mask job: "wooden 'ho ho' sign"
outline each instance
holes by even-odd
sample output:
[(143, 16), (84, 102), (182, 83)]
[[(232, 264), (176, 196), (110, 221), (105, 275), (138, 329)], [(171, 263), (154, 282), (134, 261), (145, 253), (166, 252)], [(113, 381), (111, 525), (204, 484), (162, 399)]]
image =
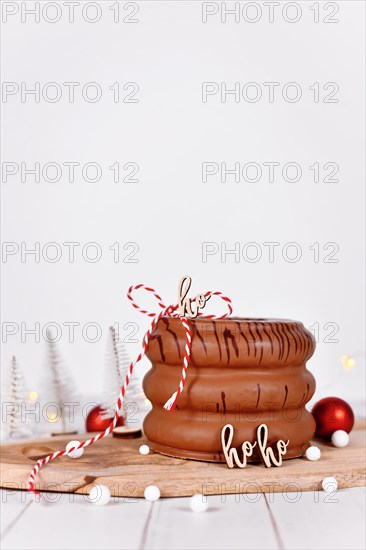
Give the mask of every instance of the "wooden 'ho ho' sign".
[(178, 291), (178, 300), (179, 312), (182, 316), (193, 319), (197, 317), (199, 313), (205, 306), (210, 297), (211, 296), (205, 296), (201, 293), (197, 294), (197, 296), (192, 300), (187, 296), (191, 286), (191, 277), (187, 276), (183, 276), (179, 282)]
[(247, 464), (247, 458), (253, 455), (253, 449), (254, 449), (257, 445), (263, 462), (266, 467), (271, 467), (272, 465), (276, 467), (282, 465), (282, 456), (286, 454), (289, 441), (288, 439), (286, 443), (282, 440), (277, 441), (276, 445), (277, 449), (277, 458), (275, 455), (274, 451), (271, 447), (267, 447), (268, 435), (268, 428), (266, 424), (261, 424), (257, 429), (257, 441), (253, 443), (247, 441), (243, 442), (241, 448), (242, 448), (243, 458), (240, 460), (237, 449), (231, 447), (234, 434), (234, 429), (231, 424), (227, 424), (222, 428), (221, 435), (221, 439), (223, 451), (228, 468), (233, 468), (235, 464), (240, 468), (245, 468)]

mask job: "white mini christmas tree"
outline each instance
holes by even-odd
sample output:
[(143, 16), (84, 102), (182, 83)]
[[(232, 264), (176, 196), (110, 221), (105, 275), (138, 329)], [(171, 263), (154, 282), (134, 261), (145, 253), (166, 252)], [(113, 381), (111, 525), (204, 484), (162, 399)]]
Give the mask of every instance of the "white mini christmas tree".
[(109, 327), (107, 346), (105, 360), (104, 383), (102, 406), (105, 410), (105, 415), (111, 417), (114, 415), (116, 404), (123, 381), (123, 375), (121, 363), (121, 357), (120, 347), (115, 329), (113, 327)]
[(76, 386), (70, 371), (66, 368), (59, 352), (58, 347), (50, 331), (47, 331), (47, 350), (46, 373), (44, 388), (42, 399), (44, 415), (48, 423), (54, 428), (52, 433), (72, 433), (77, 431), (78, 415), (78, 408), (80, 404), (80, 399), (77, 391)]
[[(128, 353), (123, 343), (119, 341), (117, 332), (114, 327), (110, 327), (106, 354), (105, 369), (105, 377), (103, 399), (102, 405), (106, 412), (106, 416), (113, 417), (116, 405), (121, 388), (124, 383), (131, 361)], [(136, 414), (144, 410), (146, 398), (142, 390), (142, 385), (136, 372), (133, 372), (128, 385), (123, 403), (123, 412), (126, 417), (125, 419), (127, 424), (134, 424), (138, 421)]]
[(27, 423), (27, 409), (28, 397), (25, 383), (22, 371), (14, 355), (11, 362), (8, 378), (7, 389), (3, 395), (3, 406), (5, 406), (4, 427), (5, 437), (12, 439), (17, 438), (28, 437), (32, 432), (28, 421)]

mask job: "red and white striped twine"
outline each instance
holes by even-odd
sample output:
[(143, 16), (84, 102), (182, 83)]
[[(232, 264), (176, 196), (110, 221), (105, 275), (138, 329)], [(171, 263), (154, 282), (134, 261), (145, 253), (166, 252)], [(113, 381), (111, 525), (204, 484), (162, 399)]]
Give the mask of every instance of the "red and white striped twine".
[[(127, 387), (130, 381), (134, 367), (144, 356), (148, 350), (151, 335), (161, 317), (166, 316), (172, 317), (180, 319), (185, 330), (186, 339), (184, 356), (180, 382), (178, 388), (167, 401), (163, 407), (168, 411), (173, 411), (175, 407), (177, 399), (184, 389), (191, 352), (192, 338), (192, 332), (187, 319), (177, 312), (179, 305), (164, 306), (162, 299), (153, 288), (139, 284), (128, 288), (127, 297), (130, 301), (133, 307), (149, 317), (153, 317), (151, 325), (143, 338), (142, 349), (135, 361), (131, 362), (117, 401), (114, 417), (110, 424), (106, 430), (72, 448), (54, 452), (46, 457), (38, 460), (31, 472), (28, 481), (28, 491), (35, 492), (35, 478), (42, 466), (46, 464), (55, 458), (71, 453), (76, 450), (87, 447), (110, 434), (115, 427), (119, 418), (122, 413), (122, 406)], [(132, 298), (133, 291), (143, 289), (148, 292), (151, 292), (156, 299), (161, 310), (159, 313), (153, 313), (139, 307)], [(231, 315), (232, 311), (231, 300), (220, 292), (213, 292), (209, 291), (204, 294), (206, 299), (212, 296), (219, 296), (226, 304), (229, 312), (221, 316), (199, 314), (199, 316), (209, 319), (223, 319)]]

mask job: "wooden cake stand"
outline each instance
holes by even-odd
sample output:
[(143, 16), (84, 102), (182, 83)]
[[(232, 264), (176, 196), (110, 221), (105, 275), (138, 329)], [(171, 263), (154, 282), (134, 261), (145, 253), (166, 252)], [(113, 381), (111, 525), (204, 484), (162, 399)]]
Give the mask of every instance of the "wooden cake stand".
[[(337, 479), (339, 488), (363, 486), (365, 482), (365, 429), (356, 429), (350, 435), (350, 444), (344, 448), (338, 448), (317, 441), (313, 443), (321, 449), (321, 459), (315, 462), (310, 462), (305, 458), (285, 460), (282, 466), (277, 468), (266, 468), (261, 464), (248, 465), (245, 469), (229, 469), (225, 464), (176, 459), (151, 452), (144, 456), (139, 453), (139, 446), (147, 441), (143, 437), (132, 439), (119, 438), (110, 436), (87, 448), (81, 458), (59, 457), (42, 468), (36, 479), (36, 486), (39, 490), (88, 494), (94, 484), (108, 485), (112, 495), (131, 498), (142, 497), (147, 485), (157, 485), (160, 489), (162, 497), (173, 497), (190, 496), (196, 493), (211, 494), (223, 494), (238, 493), (314, 491), (321, 489), (321, 481), (328, 476), (333, 476)], [(57, 436), (52, 438), (3, 445), (1, 456), (1, 487), (23, 490), (27, 489), (27, 480), (35, 461), (57, 450), (64, 449), (71, 437)], [(77, 436), (79, 440), (86, 440), (91, 434)]]

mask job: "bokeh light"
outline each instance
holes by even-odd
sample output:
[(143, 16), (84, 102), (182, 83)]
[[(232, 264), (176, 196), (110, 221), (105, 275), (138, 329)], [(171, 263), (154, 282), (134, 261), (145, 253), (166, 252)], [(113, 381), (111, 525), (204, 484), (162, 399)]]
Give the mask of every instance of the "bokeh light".
[(57, 420), (57, 414), (55, 413), (47, 413), (47, 417), (49, 422), (51, 423), (55, 423)]
[(347, 355), (345, 355), (341, 357), (342, 365), (343, 363), (343, 368), (346, 370), (350, 370), (354, 368), (356, 364), (356, 363), (355, 359)]
[(28, 397), (30, 401), (36, 401), (38, 397), (38, 393), (35, 391), (33, 390), (28, 393)]

